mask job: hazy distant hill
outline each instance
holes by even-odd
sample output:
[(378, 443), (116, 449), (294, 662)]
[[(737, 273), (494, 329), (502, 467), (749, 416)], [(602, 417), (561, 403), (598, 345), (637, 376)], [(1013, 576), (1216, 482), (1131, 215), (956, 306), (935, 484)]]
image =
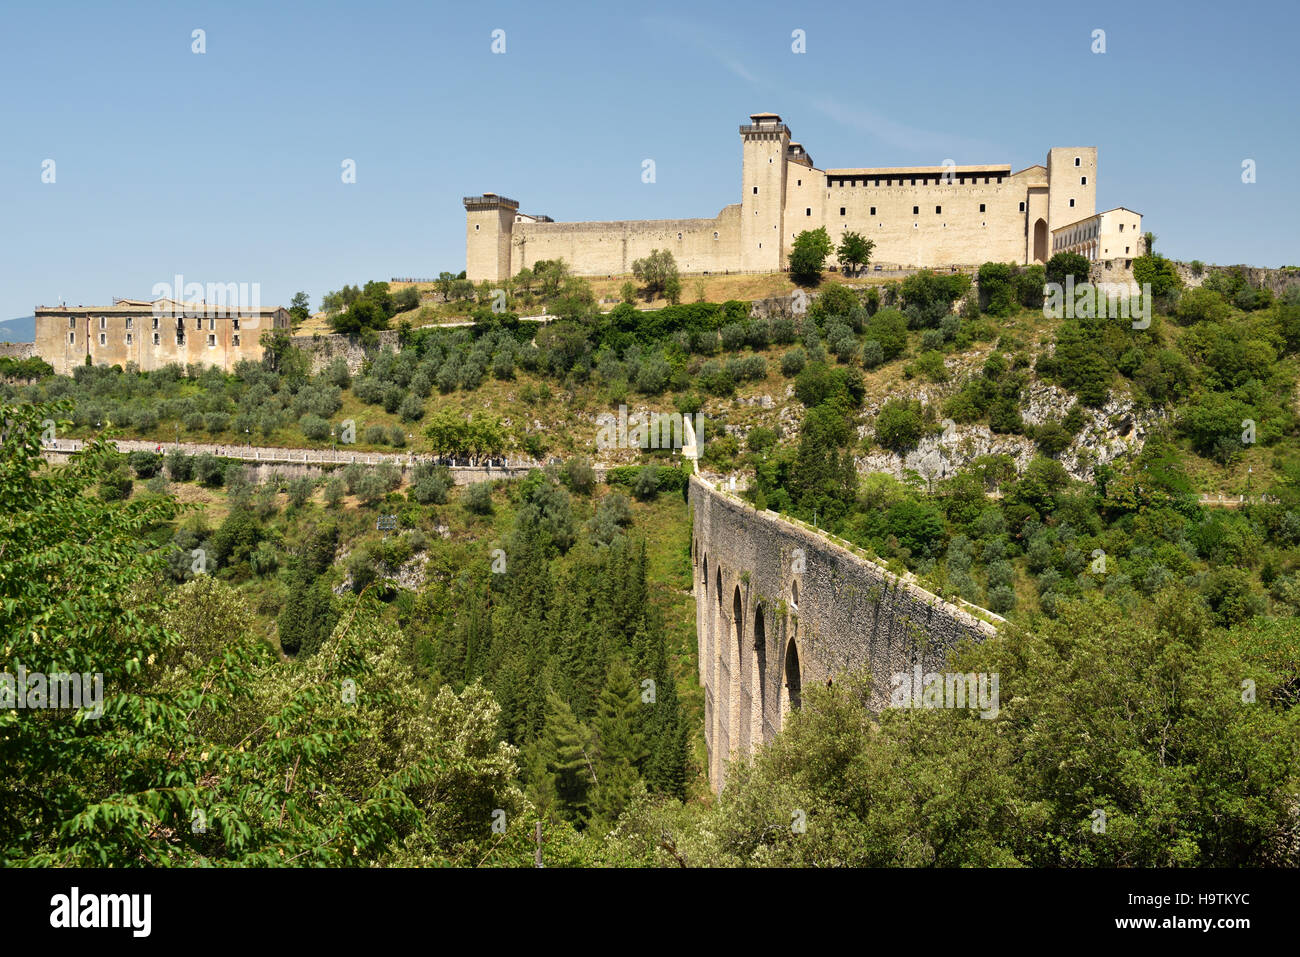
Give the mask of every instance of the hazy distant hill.
[(0, 341), (13, 343), (34, 342), (35, 336), (35, 320), (33, 315), (0, 322)]

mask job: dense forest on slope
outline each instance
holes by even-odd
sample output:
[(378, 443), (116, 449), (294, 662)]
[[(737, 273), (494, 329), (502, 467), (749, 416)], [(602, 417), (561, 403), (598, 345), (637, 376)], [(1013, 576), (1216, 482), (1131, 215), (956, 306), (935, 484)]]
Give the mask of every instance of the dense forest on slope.
[[(480, 308), (472, 328), (403, 330), (399, 351), (377, 351), (356, 376), (338, 363), (315, 376), (285, 343), (235, 371), (95, 369), (1, 385), (7, 429), (0, 451), (0, 615), (5, 669), (103, 673), (104, 717), (51, 710), (0, 710), (0, 758), (10, 770), (0, 807), (0, 860), (7, 864), (530, 865), (538, 820), (548, 865), (1231, 865), (1300, 863), (1297, 696), (1300, 680), (1300, 469), (1295, 402), (1300, 297), (1271, 298), (1226, 276), (1195, 290), (1162, 289), (1148, 328), (1091, 317), (1044, 318), (1038, 272), (981, 270), (979, 298), (966, 277), (929, 274), (863, 291), (828, 285), (804, 316), (753, 320), (741, 303), (599, 313), (575, 285), (564, 317), (539, 331)], [(594, 481), (595, 414), (636, 394), (651, 408), (706, 413), (705, 469), (749, 477), (753, 503), (811, 520), (950, 594), (984, 604), (1011, 619), (998, 638), (960, 652), (955, 667), (1001, 674), (1001, 715), (993, 722), (964, 711), (868, 710), (861, 676), (806, 690), (802, 709), (716, 800), (704, 788), (687, 510), (667, 454), (620, 450), (614, 458), (637, 465)], [(348, 417), (358, 421), (358, 448), (566, 457), (522, 480), (454, 488), (445, 470), (423, 462), (408, 485), (391, 465), (251, 485), (241, 466), (212, 455), (117, 453), (94, 437), (104, 428), (139, 437), (325, 444)], [(1033, 454), (974, 456), (950, 479), (860, 473), (863, 455), (903, 456), (955, 426), (1031, 444)], [(1145, 441), (1115, 460), (1087, 462), (1080, 441), (1100, 421), (1144, 415)], [(49, 425), (93, 441), (65, 467), (44, 464), (38, 447)], [(1255, 496), (1233, 508), (1206, 507), (1197, 493), (1226, 490)], [(1026, 396), (1046, 388), (1067, 399), (1045, 417)]]
[[(315, 650), (286, 660), (258, 633), (238, 565), (172, 586), (167, 533), (180, 508), (171, 494), (99, 495), (116, 453), (97, 444), (66, 467), (45, 468), (37, 457), (42, 407), (6, 407), (10, 427), (0, 463), (0, 609), (7, 666), (104, 673), (105, 715), (29, 710), (0, 712), (0, 757), (8, 768), (0, 810), (0, 846), (5, 864), (529, 865), (537, 821), (543, 822), (543, 857), (549, 865), (1294, 865), (1300, 862), (1297, 808), (1300, 668), (1296, 619), (1255, 617), (1224, 628), (1204, 603), (1173, 587), (1125, 608), (1095, 589), (1062, 601), (1056, 615), (961, 652), (955, 667), (1001, 674), (1001, 714), (992, 722), (966, 711), (868, 710), (861, 676), (810, 689), (782, 735), (749, 766), (738, 765), (719, 802), (680, 797), (677, 741), (666, 720), (638, 718), (667, 701), (668, 681), (650, 706), (635, 679), (663, 666), (653, 614), (642, 613), (645, 552), (632, 536), (615, 537), (601, 557), (575, 541), (563, 562), (531, 561), (518, 585), (495, 590), (476, 570), (450, 595), (423, 593), (404, 625), (401, 599), (384, 604), (373, 587), (328, 594), (337, 622)], [(557, 547), (551, 481), (539, 474), (520, 492), (510, 549)], [(500, 625), (518, 633), (488, 677)], [(607, 611), (615, 598), (625, 618), (615, 623), (578, 621)], [(543, 582), (580, 588), (571, 604)], [(445, 604), (478, 593), (460, 617)], [(594, 667), (593, 648), (608, 655), (605, 668)]]

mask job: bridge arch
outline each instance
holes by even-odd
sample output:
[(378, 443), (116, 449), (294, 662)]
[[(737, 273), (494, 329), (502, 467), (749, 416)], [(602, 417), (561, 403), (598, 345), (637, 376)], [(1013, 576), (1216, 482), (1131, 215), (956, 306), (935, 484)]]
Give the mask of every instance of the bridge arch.
[(783, 727), (788, 714), (801, 708), (802, 673), (796, 637), (792, 636), (787, 642), (783, 664), (781, 686), (781, 722)]
[(744, 638), (745, 619), (743, 601), (739, 584), (734, 588), (732, 622), (734, 626), (734, 639), (728, 642), (729, 652), (730, 701), (729, 724), (730, 758), (734, 758), (749, 751), (750, 744), (747, 725), (749, 720), (749, 694), (742, 681), (742, 668), (745, 657)]
[(750, 700), (751, 708), (749, 721), (751, 748), (767, 743), (768, 737), (765, 727), (764, 714), (766, 699), (765, 679), (766, 673), (766, 618), (764, 605), (760, 601), (756, 607), (754, 617), (750, 683)]

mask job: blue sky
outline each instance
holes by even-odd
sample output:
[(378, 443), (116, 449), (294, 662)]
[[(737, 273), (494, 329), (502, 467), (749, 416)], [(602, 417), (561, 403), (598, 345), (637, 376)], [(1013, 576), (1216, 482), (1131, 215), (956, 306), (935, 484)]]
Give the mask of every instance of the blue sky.
[[(493, 190), (559, 220), (709, 216), (740, 198), (738, 125), (753, 111), (778, 111), (820, 167), (1009, 162), (1016, 170), (1043, 161), (1050, 146), (1095, 145), (1100, 149), (1098, 209), (1122, 205), (1142, 212), (1161, 252), (1178, 258), (1272, 266), (1300, 263), (1297, 95), (1300, 10), (1294, 3), (943, 4), (830, 4), (797, 12), (787, 3), (540, 4), (536, 3), (126, 3), (43, 3), (6, 7), (0, 49), (0, 319), (29, 314), (36, 304), (108, 302), (113, 297), (143, 297), (177, 273), (198, 282), (259, 282), (264, 303), (284, 303), (301, 288), (313, 299), (346, 283), (464, 269), (464, 195)], [(356, 160), (357, 183), (341, 182), (343, 160)], [(1241, 183), (1242, 160), (1256, 162), (1257, 182)], [(791, 52), (794, 29), (806, 31), (806, 54)], [(1095, 29), (1106, 30), (1106, 53), (1090, 52)], [(657, 182), (640, 181), (645, 158), (656, 161)], [(206, 54), (191, 52), (194, 29), (206, 32)], [(506, 53), (491, 53), (494, 29), (505, 30)], [(40, 181), (46, 159), (55, 160), (55, 183)]]

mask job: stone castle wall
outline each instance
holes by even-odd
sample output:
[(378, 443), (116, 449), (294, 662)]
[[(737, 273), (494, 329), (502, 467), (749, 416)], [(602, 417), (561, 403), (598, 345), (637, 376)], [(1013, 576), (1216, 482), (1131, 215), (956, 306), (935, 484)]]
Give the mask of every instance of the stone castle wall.
[(692, 556), (701, 683), (706, 691), (706, 731), (710, 780), (716, 790), (722, 786), (727, 760), (748, 754), (778, 733), (791, 710), (798, 707), (803, 688), (833, 680), (840, 672), (867, 670), (872, 674), (874, 708), (887, 705), (890, 677), (919, 663), (926, 671), (942, 670), (947, 651), (964, 639), (980, 640), (994, 633), (999, 617), (981, 609), (963, 610), (807, 527), (769, 512), (756, 512), (753, 507), (692, 476), (689, 493), (693, 514)]
[(721, 272), (737, 266), (740, 206), (727, 206), (713, 219), (675, 219), (642, 221), (517, 223), (513, 225), (510, 269), (515, 273), (542, 260), (562, 259), (580, 273), (587, 275), (626, 275), (631, 273), (633, 263), (660, 248), (671, 251), (681, 273)]
[[(291, 344), (305, 353), (310, 358), (312, 374), (318, 373), (328, 366), (339, 356), (347, 362), (349, 372), (354, 375), (360, 371), (369, 354), (358, 338), (335, 334), (299, 336), (291, 336)], [(375, 352), (388, 348), (398, 349), (398, 333), (395, 329), (377, 332), (378, 346)]]

